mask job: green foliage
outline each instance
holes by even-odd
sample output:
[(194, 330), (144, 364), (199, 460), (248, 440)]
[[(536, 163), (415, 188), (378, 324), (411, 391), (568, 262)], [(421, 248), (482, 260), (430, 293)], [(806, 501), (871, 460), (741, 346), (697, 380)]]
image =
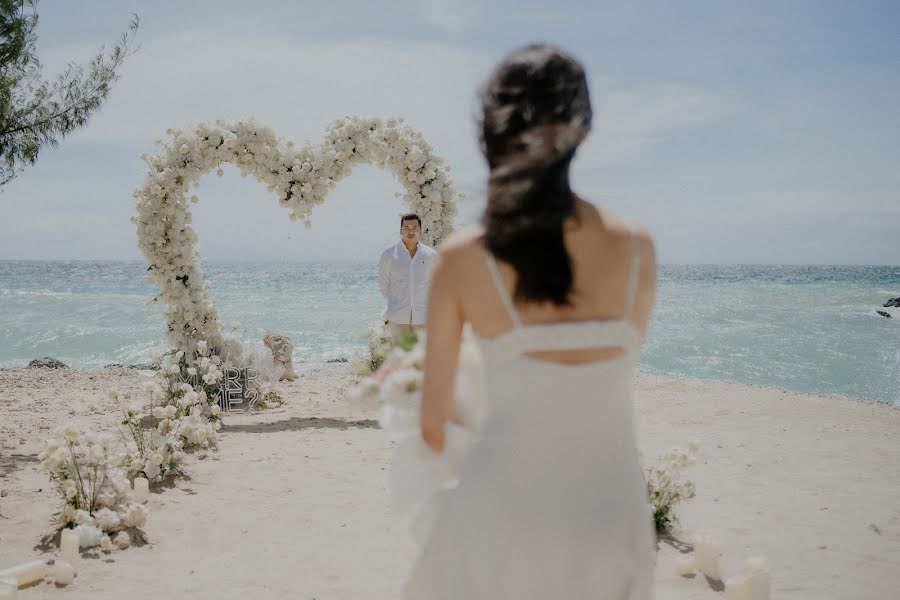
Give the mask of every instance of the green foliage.
[(398, 347), (407, 352), (411, 351), (419, 341), (418, 335), (412, 331), (402, 332), (396, 340), (390, 334), (386, 325), (379, 325), (368, 330), (368, 347), (358, 366), (357, 370), (363, 375), (369, 375), (378, 371), (394, 348)]
[(62, 139), (85, 124), (107, 98), (113, 82), (119, 77), (122, 64), (136, 49), (132, 47), (133, 37), (139, 26), (139, 19), (135, 14), (126, 33), (107, 51), (103, 48), (84, 66), (72, 62), (53, 80), (43, 80), (41, 64), (36, 51), (37, 0), (0, 0), (0, 190), (26, 166), (35, 163), (42, 148), (57, 146)]

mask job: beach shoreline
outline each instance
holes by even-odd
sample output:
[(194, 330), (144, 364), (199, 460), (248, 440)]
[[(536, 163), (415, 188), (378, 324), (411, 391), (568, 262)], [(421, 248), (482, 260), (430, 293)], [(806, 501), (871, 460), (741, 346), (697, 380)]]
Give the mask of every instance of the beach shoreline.
[[(352, 382), (352, 367), (346, 363), (296, 363), (299, 379), (277, 384), (286, 401), (283, 407), (225, 417), (219, 450), (191, 454), (186, 463), (187, 478), (153, 494), (147, 530), (149, 544), (95, 560), (82, 558), (78, 579), (66, 590), (45, 583), (20, 593), (23, 598), (101, 597), (217, 594), (227, 599), (253, 593), (261, 597), (397, 598), (416, 551), (404, 523), (393, 516), (390, 506), (390, 469), (393, 443), (373, 425), (379, 408), (348, 401), (343, 393)], [(774, 598), (886, 598), (900, 587), (900, 511), (890, 500), (900, 496), (900, 451), (893, 439), (900, 425), (900, 410), (881, 402), (797, 392), (767, 387), (641, 373), (636, 388), (636, 428), (644, 457), (652, 460), (671, 446), (700, 441), (698, 460), (686, 473), (696, 486), (697, 496), (680, 507), (681, 539), (701, 531), (709, 532), (723, 545), (723, 573), (734, 574), (748, 556), (766, 555), (772, 570)], [(0, 420), (0, 485), (7, 493), (0, 500), (0, 569), (36, 557), (52, 558), (41, 546), (57, 503), (46, 476), (39, 472), (37, 457), (53, 427), (66, 424), (93, 431), (111, 430), (115, 418), (107, 394), (110, 388), (135, 394), (154, 372), (124, 368), (56, 369), (0, 369), (0, 384), (6, 392)], [(659, 546), (657, 573), (657, 598), (722, 598), (705, 580), (678, 577), (673, 570), (679, 551), (665, 542)]]

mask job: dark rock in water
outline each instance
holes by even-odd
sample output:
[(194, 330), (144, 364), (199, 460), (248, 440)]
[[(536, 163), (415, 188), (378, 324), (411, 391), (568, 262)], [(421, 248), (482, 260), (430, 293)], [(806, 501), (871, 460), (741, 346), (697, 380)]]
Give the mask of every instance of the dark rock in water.
[(876, 310), (876, 313), (884, 317), (888, 318), (892, 318), (891, 314), (886, 311), (878, 310)]
[(43, 357), (32, 360), (29, 364), (27, 368), (42, 368), (65, 369), (69, 368), (66, 364), (59, 360), (51, 357)]
[(326, 360), (326, 363), (345, 363), (349, 362), (349, 359), (345, 357), (344, 357), (339, 358)]
[(111, 368), (119, 368), (124, 367), (124, 365), (120, 363), (111, 363), (103, 366), (104, 369)]
[(900, 296), (899, 296), (895, 298), (890, 298), (887, 302), (883, 304), (883, 307), (900, 307)]
[(157, 364), (132, 364), (127, 366), (130, 368), (140, 370), (149, 370), (158, 371), (161, 367)]

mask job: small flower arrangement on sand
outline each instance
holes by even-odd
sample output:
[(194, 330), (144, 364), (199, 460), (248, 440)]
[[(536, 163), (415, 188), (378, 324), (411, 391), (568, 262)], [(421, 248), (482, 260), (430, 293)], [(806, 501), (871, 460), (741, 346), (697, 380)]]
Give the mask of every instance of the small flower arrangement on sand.
[(657, 534), (662, 535), (669, 533), (677, 523), (676, 508), (681, 501), (695, 497), (695, 488), (693, 482), (681, 478), (683, 471), (694, 462), (696, 452), (700, 445), (693, 441), (688, 443), (688, 450), (676, 446), (670, 449), (658, 459), (654, 465), (647, 470), (646, 477), (649, 497), (653, 511), (653, 516)]

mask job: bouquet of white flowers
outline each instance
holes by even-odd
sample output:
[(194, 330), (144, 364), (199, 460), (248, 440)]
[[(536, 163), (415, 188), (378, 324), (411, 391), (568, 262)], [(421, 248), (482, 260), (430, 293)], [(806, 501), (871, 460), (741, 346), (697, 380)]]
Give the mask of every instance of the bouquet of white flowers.
[(669, 533), (677, 521), (675, 510), (677, 504), (683, 500), (693, 498), (695, 494), (694, 482), (680, 479), (682, 473), (694, 460), (695, 454), (700, 446), (694, 441), (688, 443), (688, 451), (678, 447), (674, 447), (669, 450), (648, 470), (646, 478), (657, 534)]
[(123, 462), (123, 453), (113, 442), (113, 437), (79, 433), (71, 425), (56, 430), (53, 437), (47, 441), (47, 447), (39, 456), (41, 468), (56, 485), (64, 503), (57, 515), (59, 524), (65, 527), (73, 527), (78, 531), (82, 546), (90, 546), (102, 543), (103, 535), (128, 530), (139, 531), (146, 521), (147, 511), (143, 506), (132, 501), (131, 486), (126, 472), (121, 466)]

